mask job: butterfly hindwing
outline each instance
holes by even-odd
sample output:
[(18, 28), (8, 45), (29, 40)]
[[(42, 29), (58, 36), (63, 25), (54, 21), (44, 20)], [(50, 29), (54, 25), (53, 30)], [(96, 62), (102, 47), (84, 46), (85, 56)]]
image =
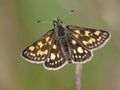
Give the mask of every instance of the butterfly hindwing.
[(61, 46), (59, 42), (59, 40), (55, 39), (54, 44), (53, 44), (51, 49), (49, 55), (44, 63), (45, 68), (49, 69), (54, 70), (58, 69), (62, 67), (66, 64), (66, 61), (63, 57), (62, 51), (61, 50)]
[(73, 62), (77, 63), (75, 62), (78, 62), (83, 63), (89, 60), (90, 60), (90, 59), (92, 56), (92, 52), (89, 50), (88, 50), (78, 42), (75, 38), (70, 35), (69, 35), (68, 39), (70, 46), (71, 53), (72, 57), (71, 55)]
[(47, 58), (50, 48), (50, 46), (51, 48), (55, 37), (55, 33), (54, 30), (51, 30), (49, 31), (45, 34), (38, 40), (36, 41), (28, 47), (22, 52), (22, 57), (23, 57), (28, 61), (34, 63), (41, 63), (41, 61), (43, 61)]
[(78, 40), (82, 45), (88, 49), (92, 50), (100, 47), (104, 45), (105, 43), (106, 42), (107, 42), (110, 36), (110, 33), (106, 31), (102, 30), (93, 29), (87, 28), (82, 28), (75, 26), (67, 26), (67, 27), (69, 34), (70, 34)]

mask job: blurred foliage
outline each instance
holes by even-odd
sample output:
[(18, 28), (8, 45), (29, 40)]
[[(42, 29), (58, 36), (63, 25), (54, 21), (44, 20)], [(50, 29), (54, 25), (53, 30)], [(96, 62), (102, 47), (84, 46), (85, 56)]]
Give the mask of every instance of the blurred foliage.
[(0, 0), (0, 42), (1, 40), (0, 47), (0, 62), (1, 60), (0, 67), (0, 90), (57, 90), (74, 90), (74, 78), (75, 80), (74, 74), (75, 64), (67, 65), (63, 68), (57, 71), (51, 71), (45, 70), (42, 64), (35, 64), (29, 63), (22, 59), (20, 55), (23, 49), (29, 45), (36, 40), (47, 31), (53, 28), (52, 24), (37, 23), (37, 20), (41, 20), (48, 21), (52, 22), (53, 19), (57, 17), (63, 17), (68, 11), (73, 9), (77, 11), (63, 20), (66, 25), (70, 25), (69, 24), (92, 28), (104, 29), (111, 32), (112, 36), (110, 40), (104, 47), (99, 50), (94, 51), (94, 56), (91, 61), (83, 65), (82, 82), (82, 90), (120, 90), (120, 70), (119, 72), (120, 64), (119, 66), (120, 60), (120, 41), (119, 43), (120, 33), (119, 27), (120, 21), (120, 0), (90, 0), (92, 1), (86, 0)]

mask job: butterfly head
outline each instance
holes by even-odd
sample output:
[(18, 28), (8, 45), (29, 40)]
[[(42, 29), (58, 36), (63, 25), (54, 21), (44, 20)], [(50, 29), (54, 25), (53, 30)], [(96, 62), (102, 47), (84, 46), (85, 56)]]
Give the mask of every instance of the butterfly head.
[(59, 19), (61, 18), (57, 18), (53, 20), (53, 23), (54, 27), (58, 27), (63, 25), (63, 22)]

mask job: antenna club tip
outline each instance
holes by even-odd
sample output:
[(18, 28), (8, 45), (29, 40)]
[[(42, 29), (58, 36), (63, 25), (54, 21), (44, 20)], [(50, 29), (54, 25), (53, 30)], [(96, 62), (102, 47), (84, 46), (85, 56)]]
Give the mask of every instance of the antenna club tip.
[(75, 12), (75, 10), (70, 10), (70, 12)]
[(37, 23), (40, 23), (41, 21), (42, 20), (38, 20)]

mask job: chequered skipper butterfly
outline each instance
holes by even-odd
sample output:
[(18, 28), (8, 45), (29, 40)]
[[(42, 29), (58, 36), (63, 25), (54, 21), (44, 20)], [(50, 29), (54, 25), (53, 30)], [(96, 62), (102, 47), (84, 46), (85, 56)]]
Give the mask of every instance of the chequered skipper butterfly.
[(110, 37), (110, 33), (106, 31), (102, 30), (95, 29), (85, 28), (80, 27), (71, 25), (65, 26), (60, 19), (61, 18), (56, 18), (58, 19), (53, 20), (54, 28), (43, 35), (40, 39), (36, 41), (25, 49), (22, 53), (22, 57), (26, 59), (26, 60), (30, 62), (40, 64), (38, 63), (43, 63), (44, 67), (49, 70), (57, 70), (64, 66), (65, 64), (70, 63), (68, 64), (75, 63), (83, 63), (91, 59), (92, 55), (92, 51), (102, 46), (108, 41)]

